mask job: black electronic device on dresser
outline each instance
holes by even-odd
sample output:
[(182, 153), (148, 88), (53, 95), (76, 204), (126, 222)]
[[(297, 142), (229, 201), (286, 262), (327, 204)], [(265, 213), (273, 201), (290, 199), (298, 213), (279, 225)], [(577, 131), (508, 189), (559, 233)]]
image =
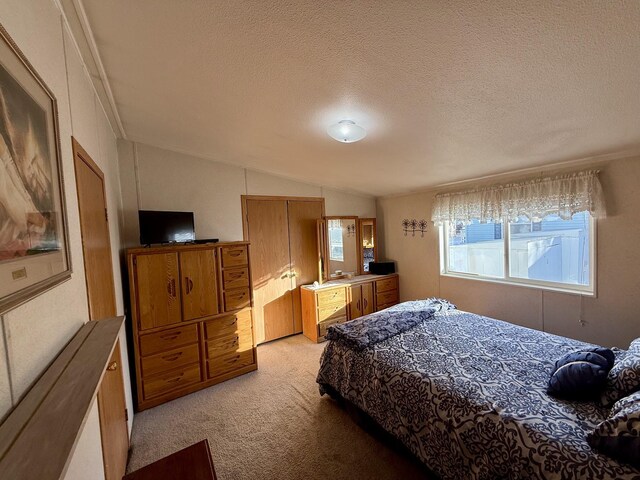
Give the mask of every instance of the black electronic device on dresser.
[(195, 237), (194, 216), (193, 212), (159, 211), (139, 210), (140, 242), (141, 245), (146, 245), (166, 243), (182, 243), (195, 241)]
[(384, 275), (391, 274), (395, 273), (395, 262), (369, 262), (369, 273), (373, 274)]

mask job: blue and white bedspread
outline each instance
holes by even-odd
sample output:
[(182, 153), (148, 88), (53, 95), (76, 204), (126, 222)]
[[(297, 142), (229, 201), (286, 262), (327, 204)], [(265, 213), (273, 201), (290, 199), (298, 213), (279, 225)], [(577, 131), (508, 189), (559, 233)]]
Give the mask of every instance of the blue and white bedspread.
[(326, 336), (326, 340), (333, 340), (341, 342), (353, 349), (362, 350), (412, 328), (431, 317), (437, 312), (457, 308), (446, 300), (435, 298), (408, 302), (341, 324), (337, 324), (330, 327)]
[(425, 302), (406, 302), (387, 311), (424, 313), (413, 327), (362, 349), (351, 348), (348, 342), (331, 340), (324, 350), (317, 379), (321, 393), (333, 390), (371, 416), (378, 424), (403, 443), (434, 472), (444, 479), (560, 479), (593, 478), (640, 479), (640, 471), (592, 450), (585, 436), (606, 417), (608, 410), (594, 403), (557, 400), (546, 394), (547, 383), (555, 362), (561, 355), (592, 345), (456, 310), (444, 310), (424, 316)]

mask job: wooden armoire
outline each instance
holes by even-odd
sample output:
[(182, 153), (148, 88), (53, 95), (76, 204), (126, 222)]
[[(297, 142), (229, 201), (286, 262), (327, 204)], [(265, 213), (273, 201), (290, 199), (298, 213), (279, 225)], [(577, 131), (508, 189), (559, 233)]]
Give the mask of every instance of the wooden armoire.
[(254, 320), (256, 344), (302, 332), (302, 319), (300, 286), (318, 281), (318, 254), (316, 228), (316, 221), (324, 216), (324, 199), (311, 197), (242, 196), (244, 239), (251, 242), (252, 248), (251, 262), (254, 298)]
[(251, 275), (249, 265), (249, 246), (247, 242), (233, 242), (199, 245), (192, 244), (186, 245), (128, 249), (127, 254), (129, 272), (137, 388), (137, 408), (142, 410), (256, 369), (257, 361), (252, 322)]

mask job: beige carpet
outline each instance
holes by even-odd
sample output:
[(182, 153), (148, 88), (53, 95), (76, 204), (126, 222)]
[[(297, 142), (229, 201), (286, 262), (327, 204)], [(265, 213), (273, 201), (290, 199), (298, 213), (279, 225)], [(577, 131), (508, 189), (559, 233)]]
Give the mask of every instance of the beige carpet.
[(359, 427), (346, 412), (327, 396), (320, 397), (315, 379), (323, 344), (313, 344), (300, 334), (258, 347), (259, 370), (137, 414), (134, 419), (129, 472), (205, 438), (209, 441), (217, 475), (220, 480), (251, 479), (415, 479), (429, 478), (415, 459)]

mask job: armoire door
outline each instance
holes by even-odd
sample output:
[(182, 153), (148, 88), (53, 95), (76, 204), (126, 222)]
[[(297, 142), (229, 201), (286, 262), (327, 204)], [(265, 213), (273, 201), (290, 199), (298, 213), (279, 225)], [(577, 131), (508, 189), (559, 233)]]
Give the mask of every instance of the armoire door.
[(286, 200), (257, 200), (247, 199), (245, 206), (246, 211), (245, 238), (251, 242), (251, 266), (254, 297), (254, 319), (256, 344), (289, 335), (294, 334), (293, 309), (290, 272), (289, 237), (287, 206)]
[(288, 200), (289, 238), (292, 281), (294, 333), (302, 333), (302, 316), (300, 287), (318, 280), (318, 269), (316, 223), (323, 215), (323, 202), (315, 200), (308, 201), (300, 200)]
[(215, 254), (215, 248), (205, 250), (199, 250), (180, 252), (179, 256), (180, 266), (183, 317), (184, 321), (210, 316), (219, 313), (217, 290), (217, 280)]
[(135, 257), (136, 267), (136, 276), (139, 312), (138, 317), (141, 330), (177, 323), (181, 322), (181, 310), (178, 259), (177, 253), (162, 253), (158, 254), (139, 255)]

